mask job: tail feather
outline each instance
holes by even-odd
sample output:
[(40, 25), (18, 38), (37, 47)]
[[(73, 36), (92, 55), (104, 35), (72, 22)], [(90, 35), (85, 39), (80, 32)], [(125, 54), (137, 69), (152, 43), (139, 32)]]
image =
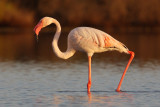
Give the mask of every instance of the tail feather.
[(105, 35), (105, 41), (104, 39), (105, 45), (106, 48), (110, 48), (110, 50), (116, 50), (120, 52), (123, 52), (128, 54), (129, 49), (122, 43), (115, 39), (111, 36), (109, 35)]
[(122, 52), (129, 54), (128, 52), (129, 50), (123, 43), (119, 42), (119, 45), (117, 47), (121, 53)]

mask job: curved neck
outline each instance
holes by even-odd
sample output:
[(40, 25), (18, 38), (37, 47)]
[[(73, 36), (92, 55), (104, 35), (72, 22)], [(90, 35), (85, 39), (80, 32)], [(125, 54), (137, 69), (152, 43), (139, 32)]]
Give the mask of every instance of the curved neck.
[(74, 49), (70, 47), (69, 42), (68, 44), (67, 51), (65, 52), (61, 52), (58, 46), (58, 42), (61, 32), (61, 27), (59, 22), (55, 19), (54, 18), (52, 22), (57, 26), (55, 27), (57, 27), (55, 35), (52, 42), (52, 45), (54, 53), (59, 57), (63, 59), (67, 59), (72, 56), (74, 55), (75, 51)]

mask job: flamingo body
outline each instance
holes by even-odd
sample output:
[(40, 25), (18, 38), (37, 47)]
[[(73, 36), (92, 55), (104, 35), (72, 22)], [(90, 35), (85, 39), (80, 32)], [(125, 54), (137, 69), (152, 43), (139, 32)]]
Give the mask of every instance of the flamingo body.
[(88, 83), (87, 85), (88, 93), (90, 93), (91, 83), (91, 58), (94, 53), (98, 53), (101, 52), (110, 51), (117, 50), (115, 51), (123, 52), (127, 54), (131, 54), (131, 55), (130, 59), (124, 71), (118, 86), (116, 90), (117, 91), (119, 92), (120, 90), (121, 85), (126, 72), (134, 56), (134, 52), (128, 50), (128, 48), (123, 44), (108, 34), (100, 30), (94, 28), (86, 27), (78, 27), (74, 29), (69, 33), (68, 38), (68, 46), (66, 52), (61, 52), (59, 48), (58, 47), (58, 42), (61, 32), (61, 28), (60, 24), (56, 19), (49, 17), (45, 17), (41, 19), (34, 29), (34, 30), (37, 35), (37, 38), (39, 33), (42, 28), (47, 26), (53, 23), (56, 25), (57, 29), (54, 37), (52, 43), (53, 50), (57, 56), (63, 59), (67, 59), (74, 55), (75, 52), (77, 51), (81, 51), (87, 53), (88, 57)]
[(68, 38), (68, 43), (70, 43), (71, 47), (76, 50), (86, 52), (88, 54), (90, 54), (90, 57), (93, 53), (106, 52), (104, 51), (119, 50), (121, 52), (129, 53), (128, 52), (128, 48), (123, 44), (112, 37), (108, 34), (100, 30), (94, 28), (86, 27), (79, 27), (74, 29), (69, 33)]

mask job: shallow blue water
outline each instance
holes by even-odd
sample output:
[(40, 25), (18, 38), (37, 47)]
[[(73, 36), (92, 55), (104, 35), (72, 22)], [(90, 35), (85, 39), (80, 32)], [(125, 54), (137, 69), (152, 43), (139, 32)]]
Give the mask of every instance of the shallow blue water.
[(58, 106), (62, 107), (64, 106), (75, 107), (89, 106), (93, 107), (102, 106), (117, 107), (115, 106), (124, 107), (134, 106), (141, 107), (147, 106), (149, 107), (153, 106), (155, 107), (160, 105), (160, 77), (160, 67), (158, 62), (154, 60), (146, 62), (142, 64), (136, 59), (131, 65), (127, 73), (121, 88), (122, 92), (118, 93), (114, 91), (116, 89), (124, 68), (127, 61), (114, 63), (110, 63), (107, 61), (106, 63), (94, 61), (92, 65), (92, 81), (91, 94), (87, 94), (87, 86), (86, 88), (87, 80), (87, 61), (76, 62), (72, 63), (72, 61), (68, 62), (60, 61), (56, 63), (48, 61), (27, 61), (23, 62), (19, 61), (6, 61), (0, 62), (0, 103), (1, 107), (49, 107)]
[[(122, 92), (119, 93), (115, 92), (121, 76), (129, 58), (129, 55), (124, 54), (120, 54), (117, 52), (108, 52), (96, 54), (93, 56), (92, 65), (92, 81), (91, 94), (87, 94), (88, 67), (87, 58), (86, 54), (78, 52), (71, 58), (67, 60), (63, 60), (56, 57), (53, 53), (51, 44), (53, 36), (50, 34), (43, 34), (43, 32), (39, 38), (38, 44), (34, 38), (33, 33), (25, 33), (23, 32), (18, 34), (0, 34), (0, 107), (67, 107), (65, 106), (72, 107), (105, 107), (103, 106), (112, 107), (159, 107), (160, 105), (160, 44), (159, 46), (160, 39), (160, 35), (156, 33), (146, 34), (132, 33), (134, 34), (123, 34), (111, 33), (111, 35), (122, 42), (130, 49), (135, 52), (135, 57), (128, 70), (125, 77), (121, 88)], [(61, 36), (59, 44), (61, 50), (65, 52), (66, 46), (66, 42), (67, 36)], [(67, 35), (68, 33), (62, 33), (62, 35)]]

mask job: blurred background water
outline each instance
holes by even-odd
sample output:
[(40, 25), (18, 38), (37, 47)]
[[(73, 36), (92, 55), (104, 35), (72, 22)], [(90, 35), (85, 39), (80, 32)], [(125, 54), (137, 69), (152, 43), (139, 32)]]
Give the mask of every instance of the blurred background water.
[[(159, 98), (160, 100), (160, 55), (160, 44), (159, 46), (160, 38), (160, 23), (159, 0), (146, 1), (142, 0), (137, 1), (133, 0), (128, 1), (114, 0), (86, 0), (77, 1), (75, 0), (66, 0), (62, 1), (56, 0), (49, 1), (43, 0), (36, 0), (32, 1), (24, 0), (1, 0), (0, 5), (0, 107), (34, 107), (67, 106), (71, 107), (80, 106), (92, 106), (90, 107), (105, 106), (114, 107), (118, 106), (122, 107), (135, 106), (142, 107), (147, 106), (152, 107), (150, 106), (156, 107), (160, 105)], [(59, 58), (54, 55), (51, 44), (56, 30), (54, 25), (51, 25), (41, 31), (38, 42), (37, 43), (33, 29), (37, 22), (44, 16), (50, 16), (55, 18), (62, 24), (62, 33), (59, 42), (59, 46), (62, 51), (65, 51), (67, 47), (67, 36), (70, 30), (78, 26), (88, 26), (100, 29), (109, 34), (126, 45), (131, 50), (135, 52), (135, 57), (127, 73), (122, 86), (122, 92), (118, 93), (115, 90), (125, 67), (130, 56), (123, 53), (113, 52), (107, 52), (96, 54), (94, 54), (92, 64), (92, 83), (91, 94), (86, 94), (87, 87), (86, 86), (88, 78), (87, 57), (85, 53), (77, 52), (72, 58), (65, 60)]]

